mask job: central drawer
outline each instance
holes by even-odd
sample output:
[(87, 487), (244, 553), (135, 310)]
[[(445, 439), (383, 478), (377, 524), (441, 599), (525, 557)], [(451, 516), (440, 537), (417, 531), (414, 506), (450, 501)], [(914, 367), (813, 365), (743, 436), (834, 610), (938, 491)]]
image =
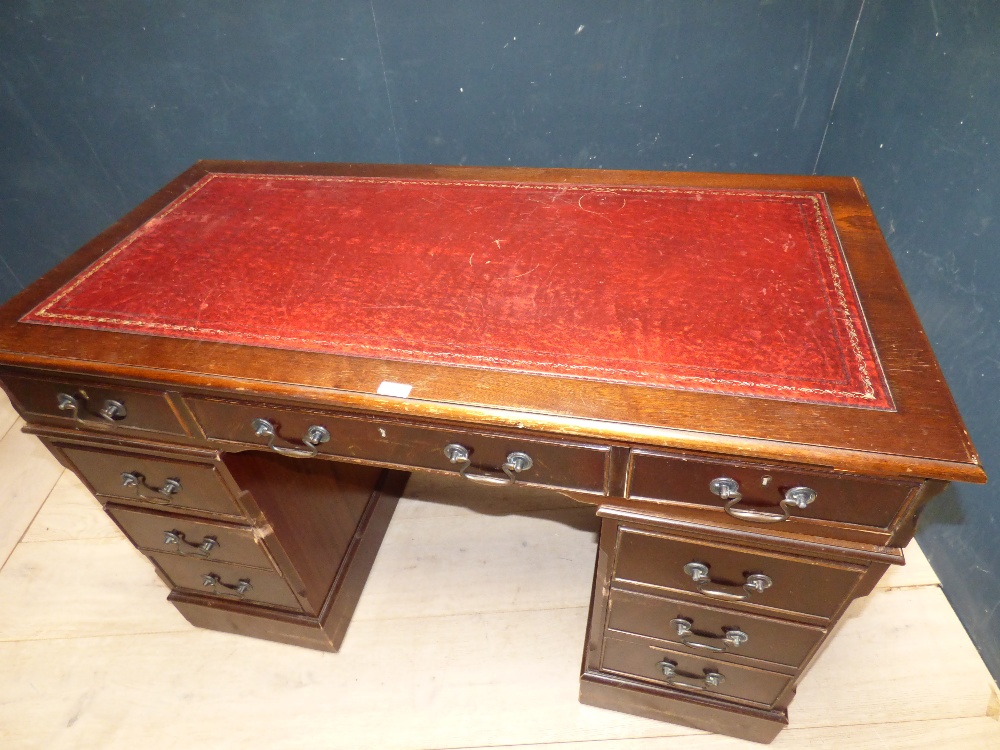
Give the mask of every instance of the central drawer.
[[(517, 435), (511, 436), (467, 430), (429, 427), (393, 421), (201, 398), (188, 398), (187, 402), (208, 438), (305, 455), (317, 454), (369, 462), (391, 467), (429, 469), (463, 474), (467, 479), (491, 484), (512, 483), (560, 488), (601, 495), (606, 494), (610, 447), (550, 441)], [(512, 456), (528, 457), (521, 468), (510, 469)], [(447, 451), (457, 447), (467, 452), (467, 460)], [(260, 434), (260, 426), (265, 421), (272, 433)], [(310, 434), (323, 436), (325, 440), (309, 442)], [(322, 427), (323, 433), (309, 432)]]

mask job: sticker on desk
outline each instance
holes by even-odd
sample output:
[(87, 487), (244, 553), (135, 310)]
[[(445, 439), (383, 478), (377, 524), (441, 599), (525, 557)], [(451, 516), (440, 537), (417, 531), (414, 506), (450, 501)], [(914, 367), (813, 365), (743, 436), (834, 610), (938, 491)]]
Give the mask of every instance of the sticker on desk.
[(404, 398), (408, 397), (412, 389), (412, 385), (387, 381), (383, 381), (378, 387), (376, 393), (380, 395), (384, 395)]

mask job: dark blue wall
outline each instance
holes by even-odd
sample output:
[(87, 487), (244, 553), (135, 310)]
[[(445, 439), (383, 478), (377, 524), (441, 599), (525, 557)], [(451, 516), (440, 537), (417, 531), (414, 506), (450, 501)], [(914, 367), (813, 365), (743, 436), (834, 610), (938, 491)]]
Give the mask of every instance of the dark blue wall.
[[(0, 3), (0, 301), (8, 298), (198, 158), (397, 162), (775, 172), (855, 174), (862, 178), (988, 470), (997, 468), (1000, 362), (997, 239), (1000, 12), (992, 1), (914, 2), (907, 0), (684, 0), (573, 2), (444, 0), (416, 3), (397, 0), (274, 3), (267, 0), (109, 0), (99, 3), (63, 0)], [(957, 487), (931, 505), (919, 533), (946, 590), (996, 676), (1000, 674), (1000, 563), (994, 488)]]
[(777, 2), (538, 2), (531, 0), (285, 2), (266, 0), (108, 0), (100, 3), (65, 0), (6, 1), (0, 5), (0, 298), (6, 299), (199, 158), (393, 162), (802, 172), (812, 170), (861, 0), (781, 0)]
[(642, 2), (448, 2), (377, 4), (378, 28), (402, 161), (430, 163), (785, 172), (811, 171), (860, 6), (860, 2), (694, 2), (690, 0)]
[(946, 495), (935, 500), (921, 518), (918, 537), (955, 608), (995, 677), (1000, 675), (1000, 409), (1000, 5), (992, 0), (926, 3), (867, 0), (819, 164), (824, 173), (852, 174), (861, 178), (968, 427), (994, 483), (986, 486), (952, 485)]

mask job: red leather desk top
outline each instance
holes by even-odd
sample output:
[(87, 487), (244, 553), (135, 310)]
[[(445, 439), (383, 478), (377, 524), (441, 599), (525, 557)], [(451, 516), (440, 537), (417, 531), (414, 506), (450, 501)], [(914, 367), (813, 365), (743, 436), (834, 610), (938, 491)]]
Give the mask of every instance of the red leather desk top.
[(25, 316), (27, 322), (395, 360), (508, 370), (796, 401), (890, 410), (894, 407), (822, 193), (811, 192), (468, 182), (440, 180), (229, 174), (210, 174)]

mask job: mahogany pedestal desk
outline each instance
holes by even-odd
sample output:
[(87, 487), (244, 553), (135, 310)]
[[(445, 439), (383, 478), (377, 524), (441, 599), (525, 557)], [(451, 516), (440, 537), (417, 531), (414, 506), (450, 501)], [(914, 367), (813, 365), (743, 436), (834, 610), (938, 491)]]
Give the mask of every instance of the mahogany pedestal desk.
[(470, 482), (546, 487), (591, 505), (603, 520), (579, 694), (586, 703), (760, 741), (770, 741), (785, 724), (796, 684), (849, 602), (868, 593), (912, 536), (917, 512), (948, 481), (986, 479), (859, 184), (855, 179), (598, 171), (200, 162), (1, 309), (0, 379), (27, 425), (88, 487), (170, 587), (169, 599), (194, 625), (336, 652), (410, 471), (457, 473)]

